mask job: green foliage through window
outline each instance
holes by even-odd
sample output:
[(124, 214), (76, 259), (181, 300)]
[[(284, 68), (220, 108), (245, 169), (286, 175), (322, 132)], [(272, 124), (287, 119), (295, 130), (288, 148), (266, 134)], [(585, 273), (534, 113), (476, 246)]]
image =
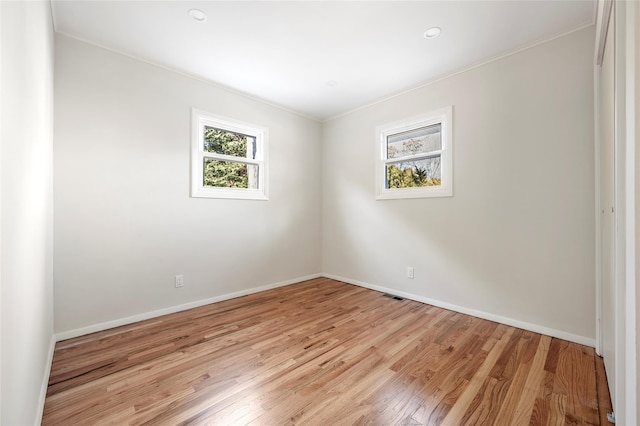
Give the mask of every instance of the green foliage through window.
[(441, 177), (430, 177), (426, 169), (415, 166), (402, 169), (394, 164), (392, 164), (387, 166), (387, 176), (388, 188), (405, 188), (414, 187), (437, 186), (441, 185)]
[[(249, 175), (257, 176), (258, 166), (241, 163), (204, 158), (204, 187), (250, 188)], [(256, 184), (251, 186), (251, 188), (257, 187), (257, 178)]]
[[(244, 158), (255, 159), (256, 149), (256, 142), (254, 137), (206, 126), (204, 128), (204, 151)], [(249, 142), (249, 153), (246, 147)]]
[[(205, 187), (250, 188), (257, 189), (258, 166), (239, 162), (204, 158), (204, 168), (203, 183)], [(254, 159), (256, 154), (256, 141), (253, 137), (205, 126), (204, 131), (204, 151), (236, 157)]]

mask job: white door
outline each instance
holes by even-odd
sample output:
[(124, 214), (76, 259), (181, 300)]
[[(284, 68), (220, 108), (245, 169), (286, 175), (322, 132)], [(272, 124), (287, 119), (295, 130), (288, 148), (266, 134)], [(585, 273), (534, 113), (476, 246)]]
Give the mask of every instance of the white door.
[(615, 269), (615, 224), (613, 208), (615, 204), (614, 191), (615, 187), (614, 138), (614, 53), (614, 11), (612, 11), (609, 22), (602, 65), (600, 72), (599, 102), (600, 154), (600, 194), (601, 250), (602, 257), (601, 268), (601, 319), (600, 330), (602, 338), (601, 347), (612, 401), (615, 401), (615, 318), (616, 314)]

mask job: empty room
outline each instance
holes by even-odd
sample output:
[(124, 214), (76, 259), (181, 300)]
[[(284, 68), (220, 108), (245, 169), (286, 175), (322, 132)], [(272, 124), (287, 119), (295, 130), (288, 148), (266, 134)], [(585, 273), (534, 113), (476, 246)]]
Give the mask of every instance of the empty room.
[(638, 424), (638, 214), (640, 6), (636, 1), (585, 0), (439, 1), (146, 1), (0, 1), (0, 425), (457, 425)]

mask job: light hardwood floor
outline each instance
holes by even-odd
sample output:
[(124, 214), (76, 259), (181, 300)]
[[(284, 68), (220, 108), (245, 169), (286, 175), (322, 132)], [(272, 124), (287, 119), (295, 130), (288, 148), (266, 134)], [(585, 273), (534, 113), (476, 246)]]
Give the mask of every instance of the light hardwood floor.
[(396, 301), (377, 292), (328, 279), (320, 278), (64, 341), (56, 345), (43, 420), (44, 425), (96, 424), (169, 425), (189, 424), (254, 425), (307, 424), (312, 425), (365, 424), (391, 425), (458, 424), (536, 425), (557, 424), (605, 424), (610, 405), (602, 363), (591, 348), (408, 300)]

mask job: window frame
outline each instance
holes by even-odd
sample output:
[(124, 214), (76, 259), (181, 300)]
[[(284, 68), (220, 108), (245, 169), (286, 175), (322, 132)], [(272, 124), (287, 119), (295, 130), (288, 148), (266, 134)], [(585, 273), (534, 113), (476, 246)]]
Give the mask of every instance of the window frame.
[[(258, 200), (268, 200), (268, 129), (263, 127), (193, 108), (192, 113), (191, 171), (191, 197), (202, 198), (237, 199)], [(204, 187), (204, 161), (206, 157), (216, 160), (237, 162), (243, 164), (258, 166), (258, 189), (242, 188)], [(229, 132), (242, 134), (256, 139), (256, 154), (254, 159), (239, 157), (204, 151), (204, 126), (212, 127)]]
[[(419, 198), (448, 197), (453, 195), (452, 169), (453, 165), (452, 106), (448, 106), (443, 108), (398, 121), (376, 127), (376, 181), (375, 186), (376, 200)], [(386, 165), (406, 160), (410, 161), (424, 157), (434, 153), (440, 153), (441, 185), (405, 188), (387, 188), (386, 175)], [(387, 138), (393, 135), (418, 129), (437, 124), (441, 124), (441, 141), (442, 145), (440, 150), (392, 159), (388, 159)]]

